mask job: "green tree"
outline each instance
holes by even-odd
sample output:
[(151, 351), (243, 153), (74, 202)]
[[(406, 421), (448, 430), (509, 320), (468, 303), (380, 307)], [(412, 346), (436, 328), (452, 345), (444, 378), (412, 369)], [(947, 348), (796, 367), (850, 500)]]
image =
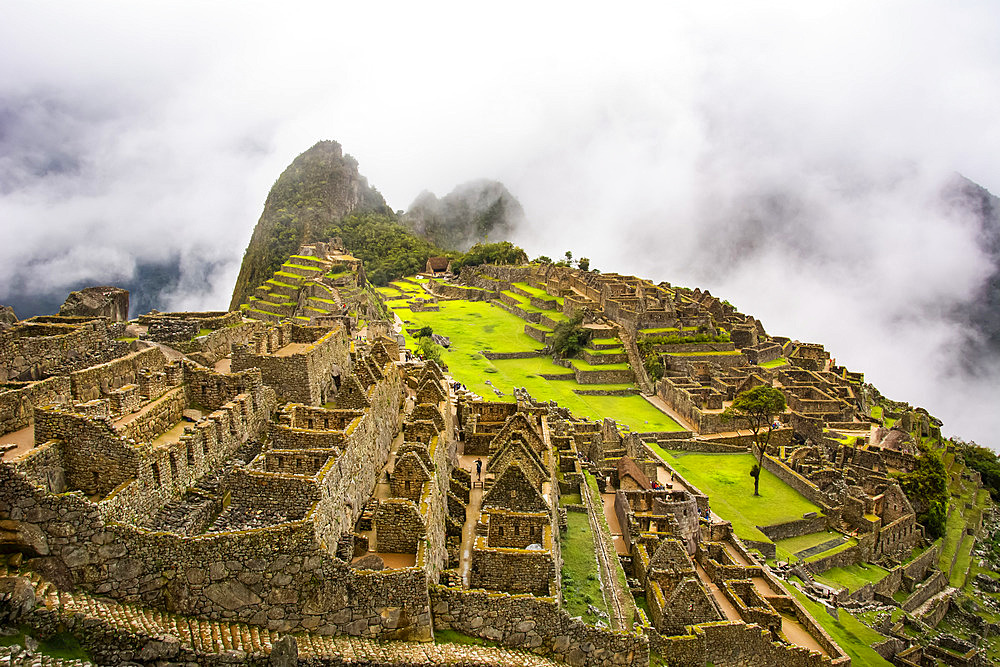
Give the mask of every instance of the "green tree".
[(983, 486), (988, 489), (994, 500), (1000, 499), (1000, 461), (993, 450), (981, 446), (974, 442), (967, 443), (957, 438), (952, 440), (955, 446), (957, 453), (961, 455), (964, 461), (965, 465), (980, 473)]
[(583, 318), (583, 311), (576, 311), (569, 320), (557, 323), (549, 340), (549, 348), (554, 354), (564, 358), (569, 358), (574, 356), (586, 345), (590, 338), (591, 331), (582, 326)]
[(754, 479), (754, 496), (759, 496), (759, 481), (764, 459), (774, 427), (774, 418), (786, 409), (786, 399), (781, 391), (769, 385), (761, 385), (740, 393), (733, 402), (723, 413), (724, 419), (745, 423), (751, 432), (757, 462), (749, 473)]
[(577, 263), (580, 270), (585, 271), (589, 271), (590, 263), (590, 258), (582, 257), (579, 258)]
[(424, 359), (432, 360), (438, 364), (441, 368), (447, 368), (443, 362), (442, 357), (443, 348), (439, 345), (429, 336), (425, 336), (418, 339), (418, 348)]
[(918, 522), (925, 526), (929, 534), (935, 539), (944, 534), (947, 516), (948, 494), (948, 476), (939, 452), (921, 442), (913, 471), (894, 475), (916, 511)]
[(551, 264), (553, 263), (553, 260), (549, 257), (545, 255), (541, 255), (533, 260), (532, 259), (532, 263)]
[(572, 262), (573, 255), (571, 251), (567, 250), (565, 253), (565, 260), (568, 265)]
[(472, 246), (468, 252), (453, 262), (453, 271), (457, 272), (462, 266), (476, 266), (484, 264), (497, 264), (501, 265), (518, 264), (524, 264), (528, 262), (527, 255), (524, 250), (508, 241), (503, 241), (495, 243), (478, 243)]

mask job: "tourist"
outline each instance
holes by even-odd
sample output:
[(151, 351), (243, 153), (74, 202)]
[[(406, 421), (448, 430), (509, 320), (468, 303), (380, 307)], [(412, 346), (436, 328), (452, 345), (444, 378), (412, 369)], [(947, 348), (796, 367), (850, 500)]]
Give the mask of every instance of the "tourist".
[(480, 459), (476, 459), (476, 467), (477, 479), (481, 480), (482, 464), (482, 462), (481, 457)]

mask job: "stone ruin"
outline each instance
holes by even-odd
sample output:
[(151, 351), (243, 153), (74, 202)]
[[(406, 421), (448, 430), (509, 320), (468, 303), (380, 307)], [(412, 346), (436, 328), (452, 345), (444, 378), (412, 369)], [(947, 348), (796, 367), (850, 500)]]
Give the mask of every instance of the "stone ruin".
[[(469, 649), (468, 663), (648, 665), (652, 650), (679, 664), (847, 664), (850, 660), (754, 553), (712, 511), (707, 497), (662, 463), (648, 445), (715, 451), (746, 451), (719, 416), (739, 392), (763, 383), (780, 388), (790, 404), (775, 434), (779, 446), (764, 465), (823, 509), (822, 515), (767, 529), (769, 539), (834, 527), (860, 536), (842, 563), (898, 558), (924, 540), (913, 509), (889, 473), (913, 468), (916, 431), (934, 435), (935, 423), (915, 412), (890, 430), (868, 416), (862, 376), (835, 365), (823, 348), (768, 335), (761, 324), (707, 293), (615, 274), (593, 274), (554, 267), (475, 267), (452, 293), (477, 299), (523, 281), (553, 297), (520, 295), (538, 309), (586, 310), (590, 325), (621, 339), (624, 350), (607, 356), (630, 364), (636, 381), (664, 402), (687, 430), (679, 433), (622, 433), (612, 421), (591, 422), (516, 390), (513, 402), (491, 402), (457, 389), (434, 363), (409, 361), (390, 322), (374, 317), (359, 334), (360, 321), (380, 311), (364, 288), (363, 267), (334, 240), (302, 247), (278, 274), (239, 312), (150, 313), (126, 324), (108, 315), (50, 316), (17, 321), (0, 333), (0, 552), (0, 619), (27, 620), (41, 630), (102, 628), (86, 648), (102, 662), (151, 664), (175, 658), (205, 664), (307, 659), (312, 664), (339, 664), (348, 649), (373, 664), (420, 662), (401, 639), (427, 643), (440, 630), (455, 630), (506, 647)], [(563, 604), (563, 548), (569, 511), (595, 516), (603, 510), (612, 533), (594, 523), (596, 552), (609, 613), (595, 626), (569, 616)], [(666, 333), (671, 342), (657, 343), (665, 377), (653, 383), (642, 367), (637, 342)], [(534, 311), (525, 331), (544, 341), (548, 319)], [(917, 591), (928, 572), (910, 568), (901, 580)], [(521, 307), (497, 298), (512, 313)]]

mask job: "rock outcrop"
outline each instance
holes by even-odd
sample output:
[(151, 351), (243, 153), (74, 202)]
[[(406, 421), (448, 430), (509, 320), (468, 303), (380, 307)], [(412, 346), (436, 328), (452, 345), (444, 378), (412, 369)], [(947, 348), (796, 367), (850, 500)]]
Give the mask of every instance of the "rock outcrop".
[(129, 294), (127, 290), (111, 286), (94, 286), (78, 291), (71, 292), (59, 310), (59, 316), (107, 317), (114, 321), (127, 321), (129, 308)]

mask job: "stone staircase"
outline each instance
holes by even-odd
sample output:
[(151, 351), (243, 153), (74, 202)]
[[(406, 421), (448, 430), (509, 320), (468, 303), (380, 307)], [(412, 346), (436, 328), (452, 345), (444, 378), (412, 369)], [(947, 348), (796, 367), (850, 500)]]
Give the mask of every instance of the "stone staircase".
[[(10, 571), (7, 566), (0, 566), (0, 577), (17, 576), (26, 578), (33, 586), (38, 607), (31, 613), (53, 615), (67, 627), (100, 637), (105, 645), (110, 635), (122, 639), (121, 653), (132, 651), (137, 655), (150, 642), (179, 644), (179, 653), (205, 657), (213, 663), (223, 653), (241, 652), (246, 656), (268, 657), (281, 635), (261, 627), (235, 622), (207, 620), (173, 614), (134, 604), (124, 604), (80, 592), (72, 593), (60, 591), (37, 574), (29, 571)], [(505, 664), (544, 667), (561, 664), (526, 651), (486, 646), (400, 641), (379, 641), (365, 638), (302, 633), (295, 635), (300, 660), (306, 660), (309, 664), (364, 665), (496, 665)], [(40, 665), (88, 664), (79, 661), (36, 662)], [(100, 627), (103, 632), (92, 632)]]

